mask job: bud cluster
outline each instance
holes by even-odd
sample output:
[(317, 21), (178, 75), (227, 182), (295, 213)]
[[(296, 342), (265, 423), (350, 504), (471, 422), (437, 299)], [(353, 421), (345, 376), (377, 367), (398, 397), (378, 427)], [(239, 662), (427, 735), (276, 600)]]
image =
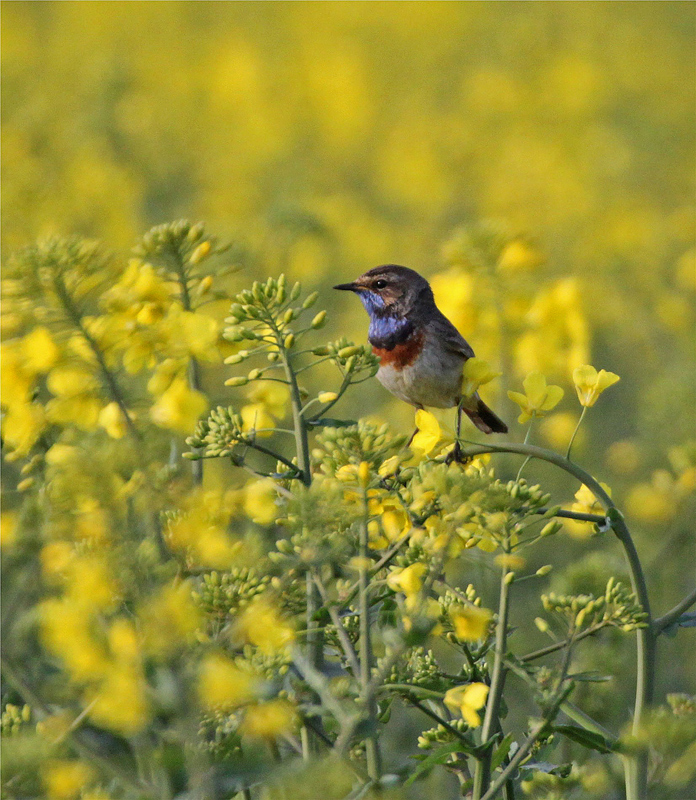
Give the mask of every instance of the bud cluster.
[(271, 579), (269, 575), (259, 575), (254, 569), (246, 568), (236, 568), (228, 572), (221, 573), (214, 571), (203, 575), (198, 587), (193, 593), (194, 598), (206, 614), (215, 619), (223, 619), (244, 609), (251, 601), (255, 597), (266, 591)]
[(186, 220), (179, 221), (158, 225), (150, 229), (141, 239), (134, 249), (135, 256), (160, 267), (166, 278), (179, 282), (182, 265), (186, 266), (187, 270), (198, 265), (212, 255), (224, 252), (228, 246), (220, 246), (215, 238), (206, 234), (203, 223), (192, 223)]
[(231, 407), (225, 408), (219, 406), (212, 411), (207, 419), (198, 422), (193, 435), (187, 438), (187, 444), (197, 452), (185, 453), (186, 457), (193, 460), (204, 457), (212, 457), (231, 456), (236, 445), (243, 443), (249, 438), (242, 430), (243, 424), (241, 415)]
[(608, 580), (604, 596), (596, 597), (590, 594), (578, 595), (557, 595), (553, 592), (542, 596), (542, 604), (546, 611), (556, 612), (572, 623), (577, 632), (584, 627), (599, 626), (604, 627), (609, 626), (619, 628), (623, 631), (628, 632), (644, 626), (646, 615), (632, 590), (612, 578)]
[(391, 435), (386, 424), (378, 426), (368, 422), (362, 421), (349, 427), (327, 428), (317, 438), (316, 445), (311, 454), (315, 466), (319, 468), (324, 475), (333, 476), (343, 467), (350, 465), (357, 467), (363, 463), (368, 464), (372, 473), (376, 472), (381, 464), (389, 457), (395, 455), (404, 443), (404, 437)]
[(27, 705), (19, 706), (7, 703), (4, 708), (0, 720), (0, 726), (1, 734), (3, 738), (20, 733), (31, 719), (31, 708)]
[[(446, 728), (441, 724), (422, 732), (417, 741), (417, 745), (419, 749), (429, 749), (437, 745), (442, 745), (454, 741), (456, 737), (452, 731)], [(456, 730), (463, 734), (467, 731), (469, 726), (463, 718), (458, 718), (450, 721), (449, 725)]]
[(419, 646), (410, 650), (405, 658), (400, 659), (393, 667), (385, 683), (408, 684), (438, 691), (445, 691), (449, 686), (451, 682), (443, 677), (432, 650)]

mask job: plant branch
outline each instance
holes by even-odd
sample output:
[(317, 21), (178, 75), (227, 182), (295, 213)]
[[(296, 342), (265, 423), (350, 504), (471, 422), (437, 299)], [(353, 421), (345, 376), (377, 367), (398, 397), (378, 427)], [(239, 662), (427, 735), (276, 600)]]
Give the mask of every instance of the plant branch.
[(653, 631), (655, 636), (659, 635), (670, 625), (674, 622), (685, 612), (696, 603), (696, 588), (694, 588), (685, 598), (664, 615), (654, 620), (653, 625)]

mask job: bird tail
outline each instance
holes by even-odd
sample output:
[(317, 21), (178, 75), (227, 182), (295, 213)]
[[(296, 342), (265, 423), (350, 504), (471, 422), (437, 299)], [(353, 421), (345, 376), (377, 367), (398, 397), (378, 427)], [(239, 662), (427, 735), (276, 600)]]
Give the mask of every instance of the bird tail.
[(471, 408), (462, 405), (462, 409), (467, 415), (478, 429), (487, 434), (494, 433), (508, 433), (508, 426), (475, 394), (475, 405)]

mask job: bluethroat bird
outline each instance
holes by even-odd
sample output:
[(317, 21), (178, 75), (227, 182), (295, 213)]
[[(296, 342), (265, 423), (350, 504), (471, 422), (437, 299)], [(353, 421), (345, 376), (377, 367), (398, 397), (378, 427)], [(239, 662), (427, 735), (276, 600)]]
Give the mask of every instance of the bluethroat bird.
[(332, 288), (356, 292), (370, 316), (368, 339), (380, 363), (377, 377), (381, 384), (394, 395), (419, 409), (426, 407), (445, 408), (457, 407), (457, 456), (462, 411), (469, 417), (477, 428), (486, 434), (507, 432), (507, 426), (476, 394), (464, 398), (461, 393), (463, 367), (467, 359), (474, 357), (474, 351), (453, 325), (437, 307), (428, 281), (412, 269), (396, 265), (383, 265), (369, 270), (351, 283), (337, 285)]

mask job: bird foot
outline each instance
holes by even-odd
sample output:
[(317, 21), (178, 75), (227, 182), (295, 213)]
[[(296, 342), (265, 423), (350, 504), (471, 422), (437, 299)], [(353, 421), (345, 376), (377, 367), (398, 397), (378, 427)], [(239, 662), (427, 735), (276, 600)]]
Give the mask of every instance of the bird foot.
[(465, 454), (462, 449), (458, 441), (456, 441), (453, 448), (447, 455), (445, 459), (446, 464), (456, 463), (464, 465), (472, 461), (472, 457)]

